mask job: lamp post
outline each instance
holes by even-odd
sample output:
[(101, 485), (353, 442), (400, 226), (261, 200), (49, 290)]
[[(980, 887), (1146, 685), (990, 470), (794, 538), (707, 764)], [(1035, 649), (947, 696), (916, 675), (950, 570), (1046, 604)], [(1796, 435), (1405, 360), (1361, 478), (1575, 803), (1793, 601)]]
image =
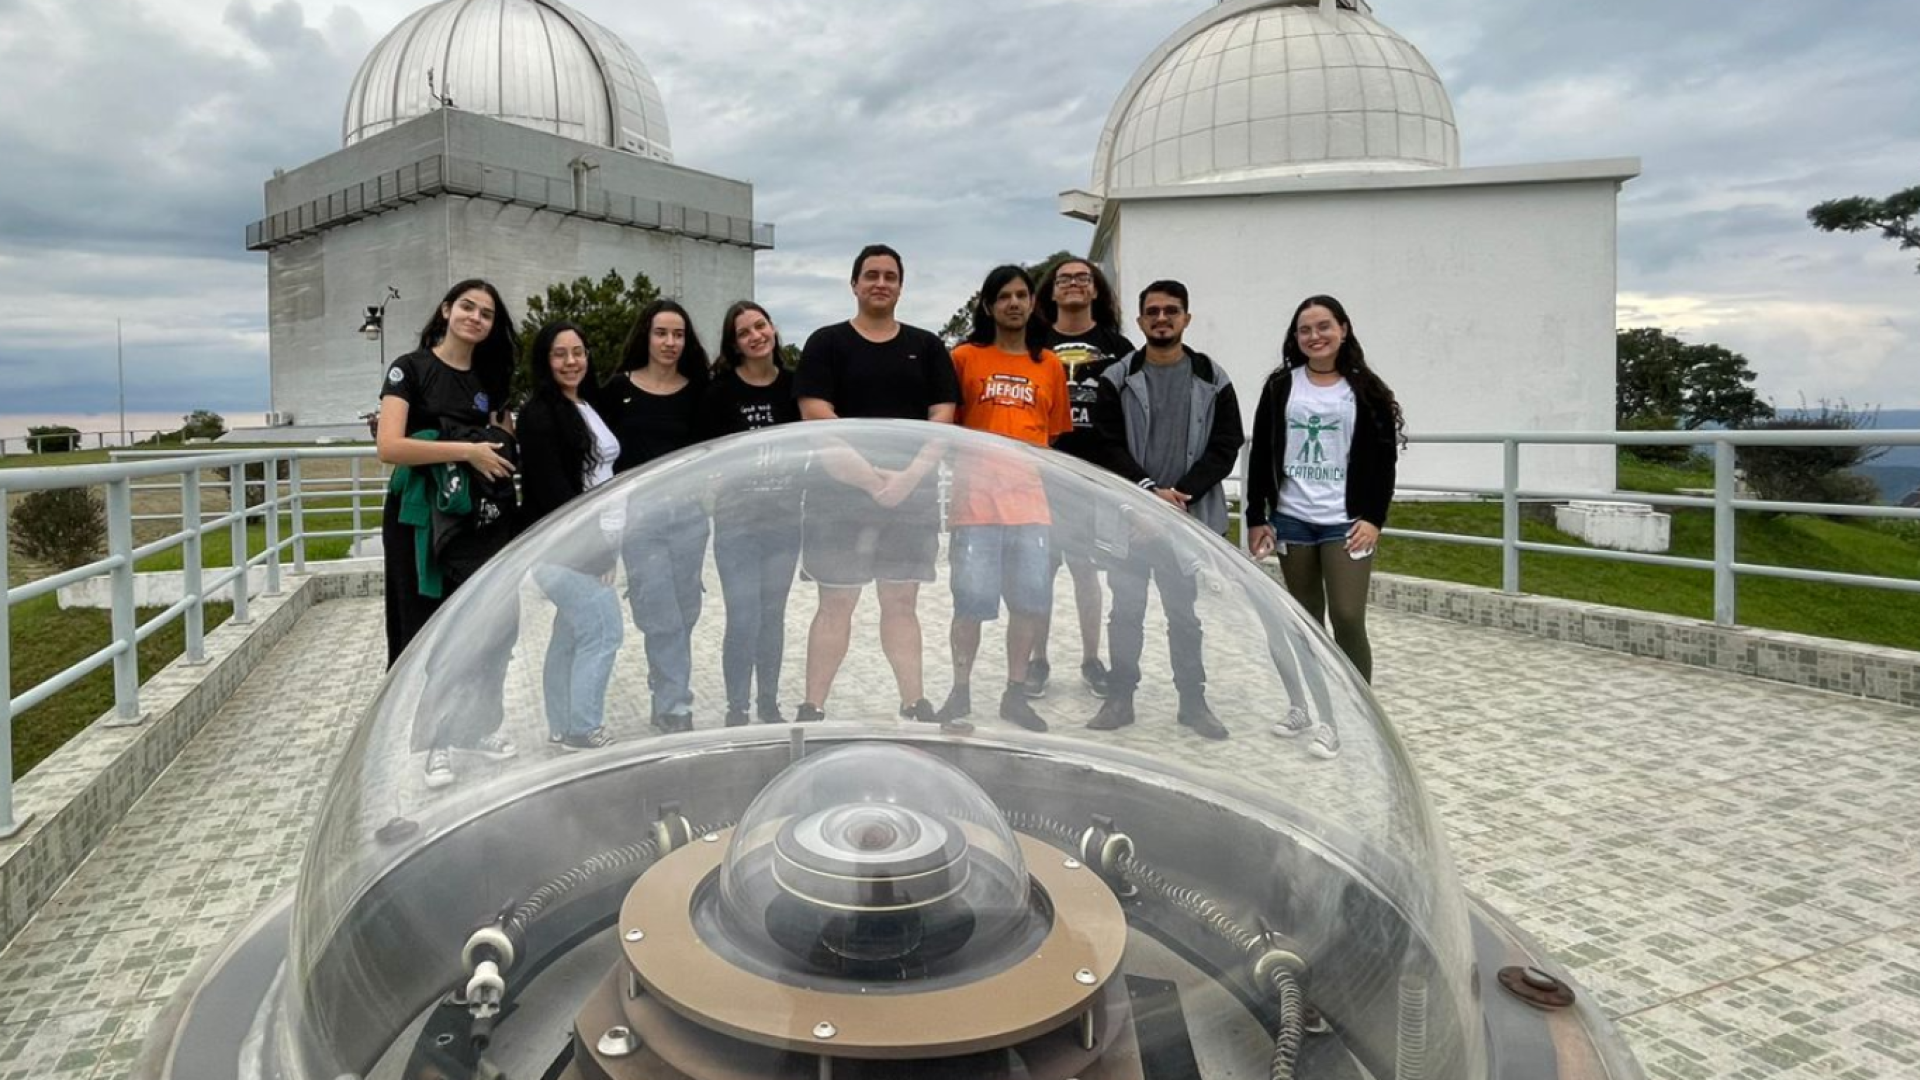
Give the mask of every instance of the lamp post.
[(383, 371), (385, 366), (384, 331), (384, 317), (387, 306), (392, 300), (402, 298), (396, 288), (389, 284), (386, 297), (376, 306), (367, 306), (365, 318), (358, 332), (368, 339), (378, 341), (380, 348), (380, 361)]

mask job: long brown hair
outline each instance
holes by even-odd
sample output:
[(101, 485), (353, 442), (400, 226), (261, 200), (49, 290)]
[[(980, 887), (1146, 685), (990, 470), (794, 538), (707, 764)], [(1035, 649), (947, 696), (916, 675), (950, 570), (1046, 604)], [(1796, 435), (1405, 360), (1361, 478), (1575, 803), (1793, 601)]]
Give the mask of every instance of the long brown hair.
[(1336, 358), (1336, 369), (1351, 385), (1359, 402), (1377, 415), (1390, 417), (1394, 437), (1403, 449), (1407, 444), (1402, 411), (1391, 389), (1366, 363), (1364, 351), (1353, 330), (1346, 309), (1336, 298), (1326, 295), (1313, 295), (1302, 301), (1293, 313), (1282, 349), (1284, 361), (1280, 370), (1287, 371), (1306, 365), (1307, 360), (1298, 343), (1297, 332), (1300, 316), (1307, 308), (1317, 306), (1327, 309), (1344, 329), (1345, 336)]

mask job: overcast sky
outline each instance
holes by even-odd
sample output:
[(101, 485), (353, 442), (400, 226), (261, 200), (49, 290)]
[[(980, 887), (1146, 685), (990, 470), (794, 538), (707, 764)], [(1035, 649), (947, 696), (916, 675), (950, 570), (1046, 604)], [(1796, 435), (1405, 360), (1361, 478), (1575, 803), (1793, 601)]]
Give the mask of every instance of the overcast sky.
[[(1519, 0), (1377, 0), (1376, 15), (1424, 51), (1451, 90), (1467, 166), (1638, 155), (1645, 170), (1621, 198), (1620, 324), (1661, 326), (1743, 351), (1777, 404), (1825, 398), (1920, 406), (1920, 280), (1913, 256), (1872, 235), (1826, 236), (1805, 224), (1805, 208), (1830, 196), (1889, 193), (1920, 182), (1920, 48), (1912, 0), (1721, 0), (1524, 3)], [(243, 227), (262, 215), (262, 180), (337, 149), (348, 82), (369, 48), (416, 5), (398, 1), (0, 0), (0, 413), (109, 412), (114, 408), (114, 320), (124, 321), (130, 409), (258, 412), (266, 407), (265, 257), (242, 250)], [(576, 0), (579, 10), (624, 36), (649, 66), (667, 101), (677, 162), (754, 182), (758, 218), (777, 224), (779, 249), (759, 256), (759, 293), (792, 338), (849, 313), (848, 256), (870, 238), (894, 242), (910, 262), (903, 318), (937, 326), (994, 263), (1087, 246), (1091, 228), (1056, 215), (1056, 192), (1085, 185), (1099, 129), (1137, 63), (1208, 0), (1057, 0), (881, 3), (876, 0)]]

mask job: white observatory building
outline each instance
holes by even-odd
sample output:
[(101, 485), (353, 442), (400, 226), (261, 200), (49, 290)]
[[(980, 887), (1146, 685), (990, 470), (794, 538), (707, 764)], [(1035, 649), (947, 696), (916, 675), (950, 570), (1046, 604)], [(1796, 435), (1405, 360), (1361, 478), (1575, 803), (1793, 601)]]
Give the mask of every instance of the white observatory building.
[[(377, 407), (382, 351), (389, 358), (412, 349), (432, 307), (455, 281), (478, 276), (496, 283), (517, 321), (548, 285), (616, 270), (627, 280), (637, 271), (688, 306), (703, 331), (715, 324), (729, 302), (753, 295), (755, 252), (773, 246), (773, 226), (754, 220), (752, 185), (674, 165), (665, 104), (644, 64), (622, 39), (556, 0), (443, 0), (414, 12), (372, 49), (351, 84), (344, 112), (342, 149), (295, 169), (277, 172), (265, 185), (265, 217), (247, 227), (246, 247), (268, 257), (272, 425), (294, 425), (278, 437), (325, 434)], [(382, 302), (381, 332), (361, 331)]]
[[(1345, 303), (1368, 358), (1400, 398), (1410, 431), (1614, 430), (1617, 191), (1640, 171), (1637, 158), (1461, 168), (1458, 131), (1446, 88), (1419, 50), (1374, 18), (1367, 0), (1225, 0), (1186, 24), (1142, 63), (1112, 108), (1095, 153), (1090, 190), (1062, 193), (1062, 213), (1096, 224), (1090, 253), (1110, 272), (1129, 316), (1138, 290), (1156, 278), (1179, 278), (1193, 289), (1191, 343), (1228, 367), (1250, 419), (1262, 378), (1277, 364), (1292, 309), (1309, 294), (1331, 294)], [(1428, 446), (1402, 456), (1402, 484), (1498, 487), (1502, 460), (1498, 448)], [(1534, 448), (1523, 453), (1523, 481), (1532, 488), (1611, 489), (1615, 478), (1611, 448)]]

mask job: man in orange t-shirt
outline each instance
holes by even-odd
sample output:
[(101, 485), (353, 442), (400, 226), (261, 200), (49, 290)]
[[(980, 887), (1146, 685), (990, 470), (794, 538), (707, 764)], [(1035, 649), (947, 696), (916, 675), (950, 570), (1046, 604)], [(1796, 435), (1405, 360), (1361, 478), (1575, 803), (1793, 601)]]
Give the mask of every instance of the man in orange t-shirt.
[[(979, 649), (982, 623), (996, 619), (1003, 596), (1008, 607), (1008, 683), (998, 707), (1001, 718), (1030, 730), (1045, 731), (1048, 724), (1033, 709), (1024, 690), (1030, 654), (1052, 602), (1051, 518), (1039, 471), (1027, 452), (1008, 446), (1005, 453), (969, 447), (953, 459), (950, 557), (954, 612), (951, 636), (954, 685), (937, 715), (943, 722), (960, 719), (971, 713), (970, 676)], [(968, 340), (951, 351), (961, 391), (956, 423), (1043, 448), (1073, 428), (1064, 367), (1054, 354), (1028, 342), (1027, 326), (1034, 305), (1034, 282), (1024, 269), (1009, 264), (989, 273), (974, 306), (974, 325)]]

